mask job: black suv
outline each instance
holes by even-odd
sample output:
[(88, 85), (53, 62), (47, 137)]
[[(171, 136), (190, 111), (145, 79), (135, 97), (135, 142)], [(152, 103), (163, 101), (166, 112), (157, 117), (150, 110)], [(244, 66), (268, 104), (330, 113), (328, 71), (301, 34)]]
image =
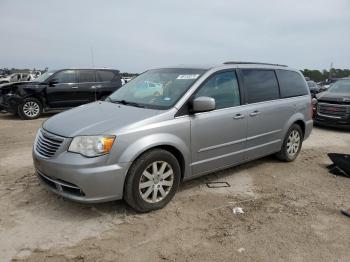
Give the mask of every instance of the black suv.
[(320, 93), (316, 95), (317, 101), (317, 109), (315, 117), (315, 124), (331, 126), (339, 127), (350, 128), (350, 78), (344, 78), (339, 80), (334, 83), (324, 92)]
[(55, 110), (61, 110), (70, 108), (97, 100), (101, 100), (122, 86), (121, 77), (118, 70), (108, 69), (61, 69), (63, 70), (50, 71), (46, 72), (38, 78), (31, 82), (22, 82), (0, 85), (0, 109), (12, 113), (17, 114), (23, 119), (33, 119), (37, 118), (44, 112)]

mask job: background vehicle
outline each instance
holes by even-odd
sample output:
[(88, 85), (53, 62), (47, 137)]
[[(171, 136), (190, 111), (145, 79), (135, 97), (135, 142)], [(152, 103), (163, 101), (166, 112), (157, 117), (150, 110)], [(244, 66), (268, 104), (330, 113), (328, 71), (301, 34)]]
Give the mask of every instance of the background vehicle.
[(97, 100), (103, 99), (121, 86), (121, 78), (118, 70), (108, 69), (64, 69), (62, 70), (50, 71), (45, 73), (33, 81), (20, 83), (7, 84), (0, 86), (0, 107), (9, 112), (16, 114), (18, 113), (21, 118), (26, 119), (33, 119), (39, 117), (42, 112), (53, 110), (61, 110), (77, 106)]
[[(301, 149), (303, 140), (308, 137), (312, 129), (312, 111), (310, 95), (306, 82), (300, 72), (284, 66), (243, 62), (229, 62), (219, 66), (196, 68), (166, 68), (150, 70), (140, 75), (109, 96), (106, 100), (93, 103), (58, 114), (45, 121), (36, 138), (33, 149), (34, 164), (39, 177), (48, 188), (60, 195), (80, 202), (100, 202), (124, 198), (128, 204), (137, 210), (143, 212), (162, 208), (172, 199), (181, 181), (193, 178), (271, 154), (277, 154), (278, 158), (284, 161), (293, 161), (298, 155)], [(159, 95), (152, 92), (143, 92), (143, 88), (154, 90), (146, 83), (153, 83), (162, 90)]]
[(32, 80), (32, 78), (31, 74), (27, 73), (15, 73), (8, 76), (0, 78), (0, 84), (9, 83), (19, 82), (28, 81)]
[(316, 84), (317, 83), (311, 80), (308, 80), (307, 83), (308, 86), (312, 97), (313, 97), (317, 96), (315, 95), (320, 92), (320, 87)]
[(343, 78), (330, 85), (330, 86), (326, 91), (316, 95), (317, 103), (316, 108), (315, 123), (321, 125), (333, 126), (338, 127), (350, 127), (350, 78)]

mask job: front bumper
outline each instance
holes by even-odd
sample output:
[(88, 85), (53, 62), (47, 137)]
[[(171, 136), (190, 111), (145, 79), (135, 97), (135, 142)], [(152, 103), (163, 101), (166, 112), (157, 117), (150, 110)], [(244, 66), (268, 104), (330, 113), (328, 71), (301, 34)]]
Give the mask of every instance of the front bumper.
[(80, 202), (91, 203), (104, 202), (122, 199), (125, 178), (129, 167), (131, 163), (118, 163), (116, 164), (108, 163), (108, 155), (92, 158), (87, 158), (77, 154), (66, 151), (70, 141), (71, 140), (64, 142), (54, 156), (50, 157), (46, 157), (37, 152), (36, 146), (37, 137), (32, 151), (35, 170), (37, 175), (46, 187), (55, 193), (69, 199)]
[(334, 104), (320, 101), (317, 105), (316, 110), (315, 120), (314, 118), (315, 124), (319, 125), (336, 127), (345, 128), (349, 128), (350, 126), (350, 105), (344, 104)]
[(344, 128), (350, 128), (350, 118), (335, 118), (323, 116), (317, 115), (316, 116), (314, 120), (314, 121), (316, 125), (325, 126), (335, 127)]
[(4, 95), (0, 95), (0, 109), (12, 113), (17, 113), (18, 106), (20, 103), (20, 98), (16, 96), (7, 94), (2, 94)]

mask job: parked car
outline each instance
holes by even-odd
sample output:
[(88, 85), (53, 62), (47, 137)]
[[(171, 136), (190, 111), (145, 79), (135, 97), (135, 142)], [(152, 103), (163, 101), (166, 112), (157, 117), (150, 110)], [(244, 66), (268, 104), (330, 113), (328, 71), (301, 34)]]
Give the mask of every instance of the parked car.
[(10, 75), (9, 75), (5, 77), (0, 78), (0, 84), (11, 83), (17, 82), (30, 81), (32, 77), (31, 74), (27, 73), (15, 73)]
[(9, 84), (0, 86), (0, 107), (10, 113), (18, 114), (23, 119), (33, 119), (37, 118), (44, 112), (55, 110), (63, 110), (105, 98), (114, 91), (121, 87), (121, 78), (118, 70), (106, 69), (64, 69), (62, 70), (50, 71), (43, 74), (31, 82)]
[(319, 84), (320, 88), (320, 92), (326, 91), (330, 86), (330, 85), (334, 83), (338, 80), (340, 79), (338, 78), (330, 78), (332, 79), (328, 79), (324, 81)]
[(350, 78), (343, 78), (330, 85), (327, 91), (321, 93), (316, 96), (317, 101), (316, 108), (315, 123), (319, 125), (323, 125), (339, 127), (350, 127)]
[(308, 81), (307, 82), (308, 86), (312, 97), (315, 97), (317, 93), (321, 92), (320, 91), (320, 87), (316, 84), (317, 83), (311, 80), (310, 80)]
[[(284, 66), (267, 64), (236, 62), (228, 62), (220, 66), (188, 68), (161, 68), (147, 71), (123, 86), (103, 101), (88, 104), (56, 115), (45, 121), (36, 136), (33, 149), (34, 164), (38, 177), (52, 191), (67, 198), (82, 202), (100, 202), (123, 199), (137, 211), (146, 212), (164, 207), (173, 197), (179, 186), (179, 182), (275, 153), (280, 160), (287, 161), (295, 160), (301, 149), (303, 141), (309, 136), (313, 125), (311, 99), (307, 84), (300, 72)], [(143, 96), (139, 95), (143, 88), (150, 88), (144, 83), (155, 83), (163, 88), (161, 93), (145, 92)]]

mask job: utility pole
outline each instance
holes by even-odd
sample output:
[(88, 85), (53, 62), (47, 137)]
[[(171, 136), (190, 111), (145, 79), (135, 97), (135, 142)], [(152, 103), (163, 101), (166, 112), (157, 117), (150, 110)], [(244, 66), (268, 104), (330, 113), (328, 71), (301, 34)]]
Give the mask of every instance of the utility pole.
[(93, 49), (91, 46), (90, 49), (91, 57), (92, 67), (95, 68), (94, 63), (94, 56)]

